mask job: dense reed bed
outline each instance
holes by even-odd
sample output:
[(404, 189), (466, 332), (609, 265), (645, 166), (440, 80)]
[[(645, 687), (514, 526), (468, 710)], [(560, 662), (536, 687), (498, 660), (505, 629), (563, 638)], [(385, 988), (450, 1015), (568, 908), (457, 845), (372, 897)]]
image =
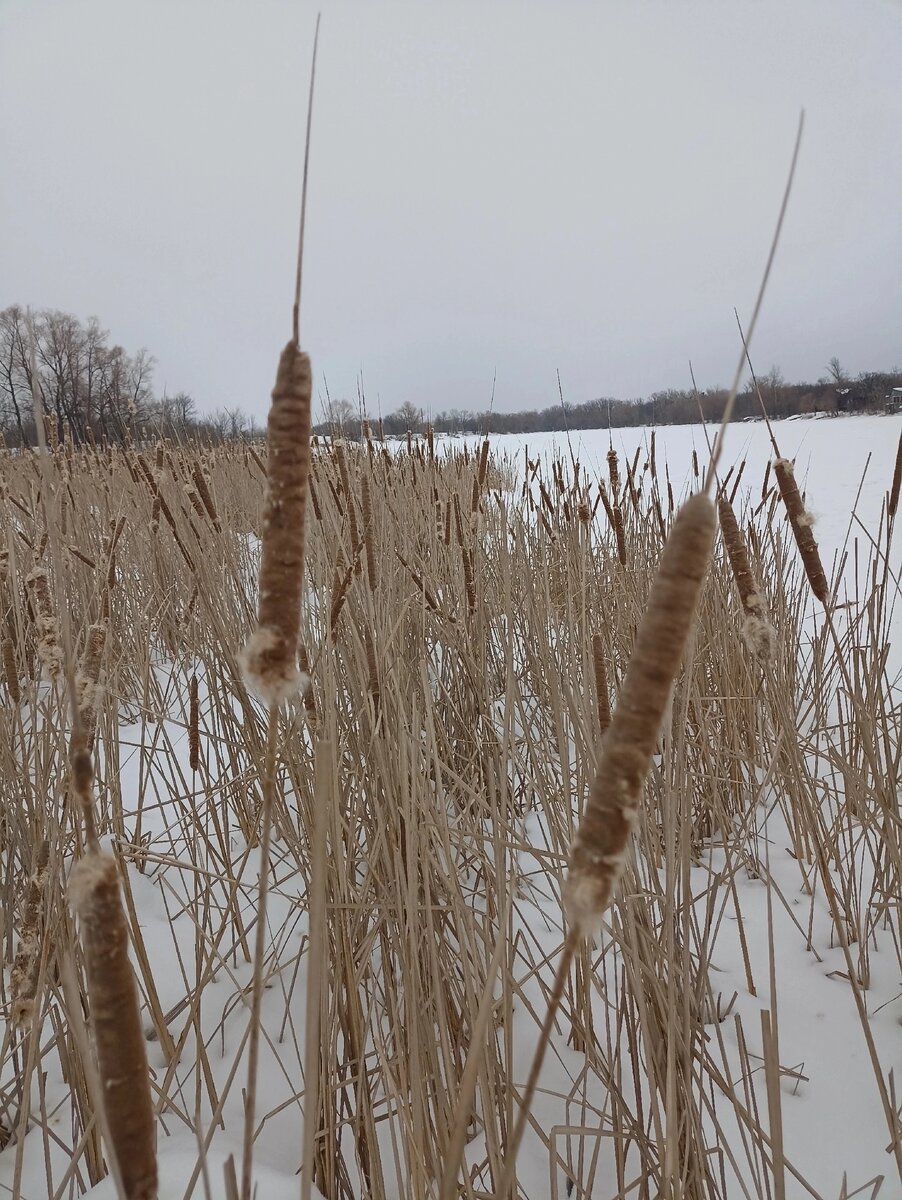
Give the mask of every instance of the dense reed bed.
[[(507, 460), (418, 438), (390, 447), (368, 435), (362, 444), (316, 444), (311, 455), (298, 663), (280, 661), (268, 709), (246, 685), (241, 653), (255, 628), (266, 466), (256, 446), (55, 449), (41, 471), (36, 454), (0, 458), (2, 693), (0, 771), (4, 1036), (0, 1050), (0, 1184), (22, 1198), (80, 1196), (110, 1169), (97, 1098), (106, 1068), (92, 1041), (98, 961), (79, 939), (66, 881), (86, 846), (72, 746), (94, 752), (93, 819), (106, 891), (114, 862), (140, 1002), (157, 1144), (194, 1155), (184, 1195), (217, 1195), (237, 1179), (248, 1112), (257, 1170), (299, 1171), (305, 1103), (313, 1183), (326, 1198), (496, 1196), (565, 935), (566, 870), (604, 746), (629, 724), (618, 702), (668, 535), (686, 490), (700, 490), (699, 464), (665, 464), (653, 446), (627, 463), (610, 454), (604, 479), (568, 458)], [(834, 1113), (856, 1170), (862, 1145), (877, 1146), (889, 1196), (902, 1167), (892, 988), (902, 966), (900, 771), (901, 698), (886, 668), (897, 588), (889, 514), (849, 549), (861, 557), (854, 587), (824, 576), (799, 490), (784, 462), (761, 483), (733, 470), (722, 482), (713, 562), (698, 560), (699, 600), (674, 687), (657, 681), (663, 723), (644, 788), (629, 795), (631, 838), (617, 841), (614, 896), (598, 933), (575, 946), (517, 1167), (516, 1195), (716, 1198), (850, 1195), (868, 1180), (841, 1177), (842, 1147), (816, 1153), (799, 1133), (799, 1104), (815, 1105), (826, 1132), (838, 1095), (794, 1056), (786, 992), (807, 989), (813, 1024), (827, 992), (852, 1015), (841, 1036), (867, 1082), (854, 1114)], [(257, 947), (264, 781), (274, 778), (262, 960)], [(260, 1061), (247, 1093), (247, 1049), (253, 1031)], [(577, 866), (592, 875), (592, 846), (577, 841)], [(267, 773), (267, 721), (275, 721), (275, 759)]]

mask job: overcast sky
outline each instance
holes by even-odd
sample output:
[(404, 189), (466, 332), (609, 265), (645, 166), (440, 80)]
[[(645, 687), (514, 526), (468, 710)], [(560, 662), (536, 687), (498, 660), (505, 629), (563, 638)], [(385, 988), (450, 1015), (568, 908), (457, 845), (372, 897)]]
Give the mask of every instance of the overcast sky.
[[(761, 372), (778, 363), (787, 379), (817, 379), (833, 354), (853, 373), (902, 363), (902, 4), (895, 0), (651, 0), (393, 3), (323, 0), (309, 198), (302, 341), (334, 397), (354, 397), (362, 374), (369, 411), (390, 411), (409, 399), (429, 410), (486, 407), (497, 369), (496, 408), (507, 410), (553, 404), (559, 368), (566, 399), (576, 403), (601, 395), (631, 397), (687, 383), (690, 357), (701, 386), (729, 383), (738, 350), (732, 306), (749, 315), (771, 238), (802, 105), (807, 125), (795, 191), (752, 356)], [(289, 336), (307, 83), (316, 5), (279, 0), (0, 0), (0, 307), (14, 302), (96, 316), (129, 351), (145, 346), (157, 359), (156, 386), (191, 392), (202, 410), (237, 404), (263, 417), (280, 347)]]

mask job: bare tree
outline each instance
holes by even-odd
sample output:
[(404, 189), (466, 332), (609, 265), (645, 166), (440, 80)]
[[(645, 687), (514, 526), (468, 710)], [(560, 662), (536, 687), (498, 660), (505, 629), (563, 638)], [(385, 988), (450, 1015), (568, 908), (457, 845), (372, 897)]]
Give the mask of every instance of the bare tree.
[(837, 386), (842, 386), (846, 384), (848, 377), (837, 356), (832, 356), (828, 363), (827, 367), (829, 375)]

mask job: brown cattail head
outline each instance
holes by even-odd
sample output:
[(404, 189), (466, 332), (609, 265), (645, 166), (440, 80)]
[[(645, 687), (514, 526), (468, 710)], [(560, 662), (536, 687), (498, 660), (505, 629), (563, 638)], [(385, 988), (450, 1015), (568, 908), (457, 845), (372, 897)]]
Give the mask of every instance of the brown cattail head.
[(611, 723), (611, 715), (607, 679), (604, 661), (604, 648), (601, 636), (597, 634), (592, 637), (592, 650), (598, 717), (600, 731), (603, 735)]
[(671, 528), (610, 726), (604, 738), (598, 770), (570, 854), (569, 866), (562, 899), (566, 920), (583, 935), (592, 932), (606, 907), (621, 873), (630, 833), (637, 819), (642, 788), (649, 769), (672, 688), (691, 629), (711, 553), (716, 524), (714, 505), (705, 494), (691, 497), (680, 510)]
[(25, 583), (30, 594), (38, 638), (37, 649), (40, 660), (52, 680), (58, 679), (62, 672), (63, 662), (58, 625), (53, 610), (48, 572), (43, 568), (38, 568), (26, 577)]
[(82, 747), (90, 753), (94, 742), (97, 718), (97, 713), (101, 690), (99, 681), (101, 664), (107, 635), (107, 628), (105, 624), (99, 623), (91, 626), (88, 630), (83, 658), (76, 676), (76, 699), (81, 727)]
[(158, 1200), (154, 1119), (145, 1041), (140, 1018), (138, 992), (128, 954), (128, 929), (121, 903), (117, 862), (112, 856), (94, 851), (85, 855), (74, 867), (70, 876), (69, 893), (80, 919), (93, 1032), (98, 1062), (102, 1097), (112, 1151), (117, 1162), (127, 1200)]
[(297, 661), (302, 599), (307, 485), (310, 465), (311, 377), (310, 359), (291, 341), (281, 353), (268, 421), (267, 497), (264, 515), (258, 603), (258, 624), (245, 649), (242, 661), (247, 682), (265, 702), (275, 705), (294, 692), (301, 682)]
[(743, 637), (752, 652), (760, 659), (765, 660), (770, 657), (773, 634), (763, 597), (753, 575), (744, 538), (730, 503), (722, 493), (718, 496), (718, 510), (725, 547), (745, 615)]
[(611, 447), (606, 455), (608, 465), (612, 496), (615, 502), (618, 500), (619, 494), (620, 484), (618, 460), (617, 452)]
[(622, 510), (619, 505), (614, 505), (612, 510), (613, 514), (613, 521), (618, 557), (621, 566), (625, 567), (627, 562), (626, 548), (623, 519)]
[(199, 716), (199, 706), (198, 683), (196, 674), (192, 674), (189, 686), (189, 722), (188, 731), (189, 753), (189, 767), (194, 773), (198, 770), (200, 761)]
[(812, 528), (813, 518), (806, 510), (795, 479), (792, 463), (783, 457), (774, 461), (774, 472), (809, 583), (816, 598), (826, 606), (829, 600), (829, 588)]
[(902, 432), (900, 434), (891, 488), (888, 499), (888, 517), (890, 521), (894, 520), (897, 511), (900, 493), (902, 486)]
[(41, 930), (44, 888), (46, 880), (50, 846), (46, 839), (40, 843), (36, 855), (33, 873), (29, 881), (20, 939), (15, 956), (10, 979), (11, 997), (10, 1023), (13, 1029), (29, 1030), (33, 1021), (41, 961)]
[(206, 477), (199, 462), (194, 463), (192, 475), (198, 496), (208, 517), (216, 530), (220, 531), (220, 524), (218, 516)]

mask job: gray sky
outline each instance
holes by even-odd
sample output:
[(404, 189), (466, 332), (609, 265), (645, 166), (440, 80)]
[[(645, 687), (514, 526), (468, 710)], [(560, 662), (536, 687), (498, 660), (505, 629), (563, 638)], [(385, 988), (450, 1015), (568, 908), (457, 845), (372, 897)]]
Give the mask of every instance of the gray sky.
[[(615, 0), (600, 2), (384, 3), (322, 0), (301, 339), (334, 397), (353, 397), (362, 371), (369, 410), (390, 411), (408, 399), (429, 409), (486, 407), (497, 368), (496, 408), (507, 410), (554, 403), (557, 367), (570, 402), (687, 385), (690, 356), (701, 386), (729, 383), (738, 351), (732, 306), (749, 315), (772, 234), (801, 105), (808, 115), (797, 182), (752, 358), (761, 371), (778, 363), (788, 379), (818, 378), (833, 354), (852, 372), (902, 363), (902, 5), (896, 0)], [(279, 349), (289, 335), (306, 91), (316, 5), (274, 0), (0, 0), (0, 307), (15, 302), (97, 316), (128, 350), (145, 346), (157, 357), (156, 387), (191, 391), (203, 410), (239, 404), (260, 418), (265, 413)]]

